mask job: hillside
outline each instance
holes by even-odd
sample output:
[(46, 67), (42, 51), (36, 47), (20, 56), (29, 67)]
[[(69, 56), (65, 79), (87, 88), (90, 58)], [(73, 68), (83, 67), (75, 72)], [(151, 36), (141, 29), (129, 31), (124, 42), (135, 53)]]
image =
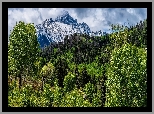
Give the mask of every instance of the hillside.
[[(124, 27), (122, 31), (111, 33), (113, 34), (106, 34), (98, 36), (97, 35), (93, 36), (82, 33), (65, 34), (65, 35), (61, 37), (57, 36), (64, 30), (60, 28), (65, 25), (61, 23), (62, 21), (68, 24), (67, 20), (71, 19), (77, 24), (77, 20), (74, 20), (66, 14), (61, 17), (68, 17), (69, 19), (58, 17), (57, 20), (49, 25), (56, 26), (57, 31), (56, 35), (49, 38), (47, 34), (51, 31), (43, 32), (44, 36), (29, 37), (31, 38), (36, 38), (30, 42), (28, 38), (23, 40), (15, 37), (16, 31), (12, 33), (13, 35), (9, 37), (12, 38), (8, 47), (9, 51), (9, 69), (8, 67), (9, 78), (8, 82), (9, 86), (8, 102), (10, 107), (113, 107), (117, 106), (121, 107), (124, 106), (137, 107), (147, 107), (147, 95), (146, 91), (147, 87), (147, 74), (146, 70), (147, 52), (145, 49), (147, 46), (147, 19), (130, 28)], [(29, 32), (26, 33), (30, 33), (27, 28), (32, 26), (22, 23), (18, 25)], [(89, 30), (84, 23), (80, 25), (84, 25), (86, 30)], [(113, 30), (118, 29), (118, 26), (114, 26)], [(32, 36), (36, 32), (30, 31)], [(15, 51), (16, 48), (21, 51)], [(24, 47), (27, 43), (28, 47)], [(47, 47), (43, 45), (47, 43)], [(52, 30), (55, 30), (53, 26)], [(44, 24), (43, 31), (45, 26)]]

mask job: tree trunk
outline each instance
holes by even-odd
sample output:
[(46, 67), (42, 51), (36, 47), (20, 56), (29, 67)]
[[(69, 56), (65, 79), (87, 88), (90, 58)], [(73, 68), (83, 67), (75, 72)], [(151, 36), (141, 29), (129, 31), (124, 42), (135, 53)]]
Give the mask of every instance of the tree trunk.
[(42, 77), (42, 90), (43, 92), (44, 82), (44, 77)]
[(22, 84), (22, 80), (23, 68), (22, 69), (19, 74), (19, 89), (21, 89)]
[(19, 89), (21, 89), (22, 83), (22, 77), (20, 73), (19, 75)]

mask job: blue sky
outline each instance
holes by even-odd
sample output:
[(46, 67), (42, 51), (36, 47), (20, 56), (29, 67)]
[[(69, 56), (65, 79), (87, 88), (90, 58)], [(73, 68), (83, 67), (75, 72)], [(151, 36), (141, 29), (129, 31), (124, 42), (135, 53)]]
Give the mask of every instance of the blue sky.
[(46, 19), (53, 18), (53, 19), (55, 18), (64, 10), (68, 11), (71, 16), (75, 19), (77, 19), (78, 23), (86, 22), (92, 31), (98, 31), (100, 30), (108, 32), (108, 31), (110, 28), (109, 24), (124, 24), (126, 21), (128, 24), (128, 21), (130, 25), (134, 25), (135, 24), (141, 20), (143, 20), (147, 18), (147, 9), (145, 8), (9, 8), (8, 11), (8, 35), (10, 34), (10, 30), (12, 30), (16, 23), (16, 21), (23, 21), (27, 23), (34, 23), (35, 25), (40, 24)]

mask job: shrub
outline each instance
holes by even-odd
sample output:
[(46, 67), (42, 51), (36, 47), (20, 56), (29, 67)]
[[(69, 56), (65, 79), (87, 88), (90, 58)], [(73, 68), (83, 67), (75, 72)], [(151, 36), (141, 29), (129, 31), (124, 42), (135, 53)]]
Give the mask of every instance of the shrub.
[(51, 90), (51, 88), (49, 84), (45, 84), (44, 89), (43, 95), (44, 95), (47, 100), (48, 101), (46, 105), (48, 106), (52, 106), (54, 96), (54, 92), (55, 91)]
[(61, 57), (60, 56), (54, 64), (55, 64), (55, 70), (54, 74), (58, 80), (58, 86), (63, 88), (64, 86), (63, 85), (64, 77), (67, 75), (69, 67), (68, 68), (68, 64), (67, 61), (63, 58)]
[(64, 90), (65, 92), (69, 92), (69, 91), (73, 90), (74, 86), (75, 88), (75, 83), (76, 79), (75, 75), (74, 75), (70, 73), (66, 76), (65, 76), (63, 84), (64, 84)]
[(102, 94), (101, 96), (102, 92), (103, 91), (98, 90), (96, 94), (95, 92), (93, 95), (92, 104), (93, 107), (101, 107), (102, 105), (102, 101), (101, 100)]
[(15, 88), (11, 91), (9, 91), (8, 100), (8, 105), (11, 107), (23, 107), (32, 106), (30, 102), (30, 99), (34, 92), (32, 91), (32, 87), (31, 86), (27, 86), (25, 87), (20, 90), (16, 87), (17, 88)]
[(53, 107), (59, 107), (62, 99), (63, 93), (62, 88), (58, 86), (58, 80), (56, 79), (54, 83), (54, 87), (55, 87), (54, 91), (53, 102)]
[(64, 96), (60, 106), (63, 107), (91, 107), (92, 106), (88, 100), (86, 100), (83, 98), (84, 92), (80, 91), (76, 88), (75, 89), (70, 92), (71, 93), (66, 93), (66, 95)]
[(8, 106), (11, 107), (23, 107), (24, 105), (23, 101), (22, 103), (22, 99), (23, 99), (21, 94), (20, 93), (19, 89), (18, 88), (14, 88), (12, 92), (11, 90), (11, 94), (9, 91), (8, 102)]
[(90, 77), (87, 72), (86, 65), (87, 64), (79, 64), (77, 68), (76, 66), (75, 73), (77, 77), (76, 84), (79, 90), (80, 86), (81, 87), (83, 88), (85, 85), (86, 84), (90, 81)]
[(85, 94), (90, 102), (92, 102), (93, 96), (93, 95), (95, 92), (95, 88), (93, 84), (89, 83), (87, 83), (84, 88), (84, 90)]
[(54, 68), (53, 64), (49, 62), (49, 64), (48, 62), (46, 66), (45, 64), (41, 71), (42, 81), (43, 85), (41, 86), (44, 86), (44, 79), (48, 79), (49, 81), (49, 78), (52, 86), (54, 82), (53, 71), (54, 73)]
[(42, 76), (45, 77), (51, 78), (53, 74), (54, 68), (53, 64), (49, 62), (49, 64), (48, 62), (46, 66), (45, 64), (41, 71)]

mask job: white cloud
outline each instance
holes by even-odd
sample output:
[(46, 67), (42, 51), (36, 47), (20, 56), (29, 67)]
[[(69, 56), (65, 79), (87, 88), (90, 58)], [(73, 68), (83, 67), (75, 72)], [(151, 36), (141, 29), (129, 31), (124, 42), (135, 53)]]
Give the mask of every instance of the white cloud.
[(135, 12), (133, 8), (128, 8), (126, 9), (128, 13), (133, 14), (135, 14)]
[(8, 31), (9, 33), (11, 29), (12, 31), (14, 26), (15, 26), (16, 22), (23, 21), (26, 23), (31, 23), (38, 24), (42, 22), (41, 18), (40, 20), (40, 15), (38, 11), (30, 8), (25, 8), (23, 9), (17, 9), (9, 10), (8, 13)]
[(134, 24), (146, 18), (147, 16), (147, 9), (137, 8), (105, 8), (101, 9), (97, 8), (98, 9), (92, 8), (93, 9), (79, 8), (69, 8), (65, 9), (57, 8), (15, 8), (13, 9), (9, 8), (8, 13), (8, 35), (10, 32), (10, 30), (12, 30), (16, 23), (16, 21), (23, 21), (27, 23), (34, 23), (35, 25), (40, 24), (45, 20), (51, 18), (55, 19), (61, 12), (63, 10), (67, 10), (71, 16), (75, 19), (80, 23), (85, 22), (90, 28), (93, 31), (105, 30), (106, 31), (110, 28), (109, 25), (110, 24), (116, 24), (118, 23), (123, 24), (129, 19), (130, 24)]

